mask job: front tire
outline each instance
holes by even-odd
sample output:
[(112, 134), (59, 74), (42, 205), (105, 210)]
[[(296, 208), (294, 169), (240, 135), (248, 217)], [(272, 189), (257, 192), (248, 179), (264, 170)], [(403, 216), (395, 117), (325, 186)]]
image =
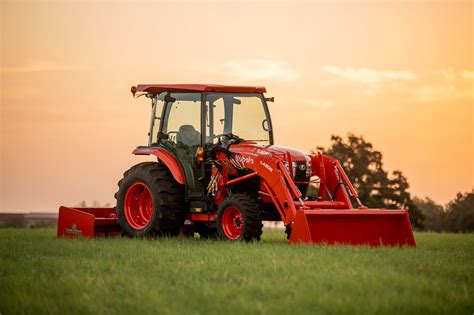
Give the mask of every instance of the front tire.
[(219, 236), (221, 239), (233, 241), (239, 241), (244, 240), (248, 242), (255, 240), (260, 240), (263, 226), (262, 222), (263, 216), (261, 208), (255, 197), (241, 193), (237, 193), (229, 196), (220, 204), (217, 213), (217, 228)]
[(165, 165), (154, 162), (146, 162), (135, 165), (124, 173), (124, 177), (118, 183), (119, 189), (115, 196), (117, 202), (116, 207), (116, 212), (120, 226), (125, 234), (131, 237), (137, 237), (153, 235), (161, 235), (174, 236), (178, 235), (180, 228), (183, 224), (185, 216), (184, 197), (184, 187), (176, 182), (168, 169)]

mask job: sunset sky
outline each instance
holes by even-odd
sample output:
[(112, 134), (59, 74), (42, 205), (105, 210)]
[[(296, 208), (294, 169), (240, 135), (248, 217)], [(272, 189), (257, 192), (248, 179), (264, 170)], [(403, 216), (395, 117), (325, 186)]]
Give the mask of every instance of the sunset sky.
[(452, 199), (457, 192), (470, 191), (474, 186), (474, 119), (473, 2), (389, 1), (383, 2), (333, 1), (311, 2), (296, 1), (216, 2), (193, 1), (185, 3), (169, 1), (75, 2), (1, 1), (1, 178), (0, 211), (56, 211), (59, 205), (77, 205), (81, 200), (113, 203), (118, 181), (126, 169), (146, 158), (131, 155), (132, 148), (147, 143), (150, 103), (144, 98), (133, 100), (129, 86), (141, 83), (204, 83), (266, 86), (269, 96), (275, 96), (275, 103), (270, 103), (276, 143), (309, 152), (313, 147), (329, 145), (332, 134), (345, 136), (349, 132), (363, 136), (383, 153), (386, 171), (401, 170), (409, 180), (411, 194), (421, 197), (427, 196), (443, 204)]

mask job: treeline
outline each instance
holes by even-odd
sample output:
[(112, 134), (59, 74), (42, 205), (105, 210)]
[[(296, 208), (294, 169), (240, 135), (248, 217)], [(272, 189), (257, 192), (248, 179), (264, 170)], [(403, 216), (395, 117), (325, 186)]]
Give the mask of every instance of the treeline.
[(470, 192), (462, 193), (457, 194), (456, 198), (444, 206), (438, 204), (429, 198), (421, 199), (416, 197), (412, 200), (424, 217), (422, 224), (423, 224), (423, 230), (439, 232), (446, 232), (465, 233), (474, 231), (474, 189)]

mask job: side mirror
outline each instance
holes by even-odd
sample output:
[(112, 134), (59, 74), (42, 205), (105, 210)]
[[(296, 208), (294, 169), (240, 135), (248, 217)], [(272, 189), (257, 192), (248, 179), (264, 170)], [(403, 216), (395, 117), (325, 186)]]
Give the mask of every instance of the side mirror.
[(168, 103), (174, 103), (176, 100), (176, 98), (172, 97), (168, 94), (167, 93), (164, 97), (164, 101)]
[(274, 97), (269, 97), (271, 98), (265, 98), (265, 101), (268, 102), (274, 102)]
[(169, 135), (160, 131), (157, 136), (158, 136), (158, 139), (162, 139), (166, 140), (169, 139)]

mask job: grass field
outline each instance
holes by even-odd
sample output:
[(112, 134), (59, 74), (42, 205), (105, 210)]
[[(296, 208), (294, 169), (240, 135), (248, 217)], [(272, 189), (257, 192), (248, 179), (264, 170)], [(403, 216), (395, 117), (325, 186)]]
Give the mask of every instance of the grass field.
[(82, 240), (56, 239), (54, 229), (1, 229), (0, 234), (0, 311), (2, 315), (19, 313), (42, 314), (108, 313), (165, 314), (279, 314), (338, 313), (353, 314), (368, 313), (391, 314), (474, 314), (474, 234), (465, 235), (416, 233), (418, 248), (387, 248), (295, 246), (286, 245), (283, 231), (265, 231), (263, 242), (248, 244), (192, 239), (131, 239), (125, 238)]

